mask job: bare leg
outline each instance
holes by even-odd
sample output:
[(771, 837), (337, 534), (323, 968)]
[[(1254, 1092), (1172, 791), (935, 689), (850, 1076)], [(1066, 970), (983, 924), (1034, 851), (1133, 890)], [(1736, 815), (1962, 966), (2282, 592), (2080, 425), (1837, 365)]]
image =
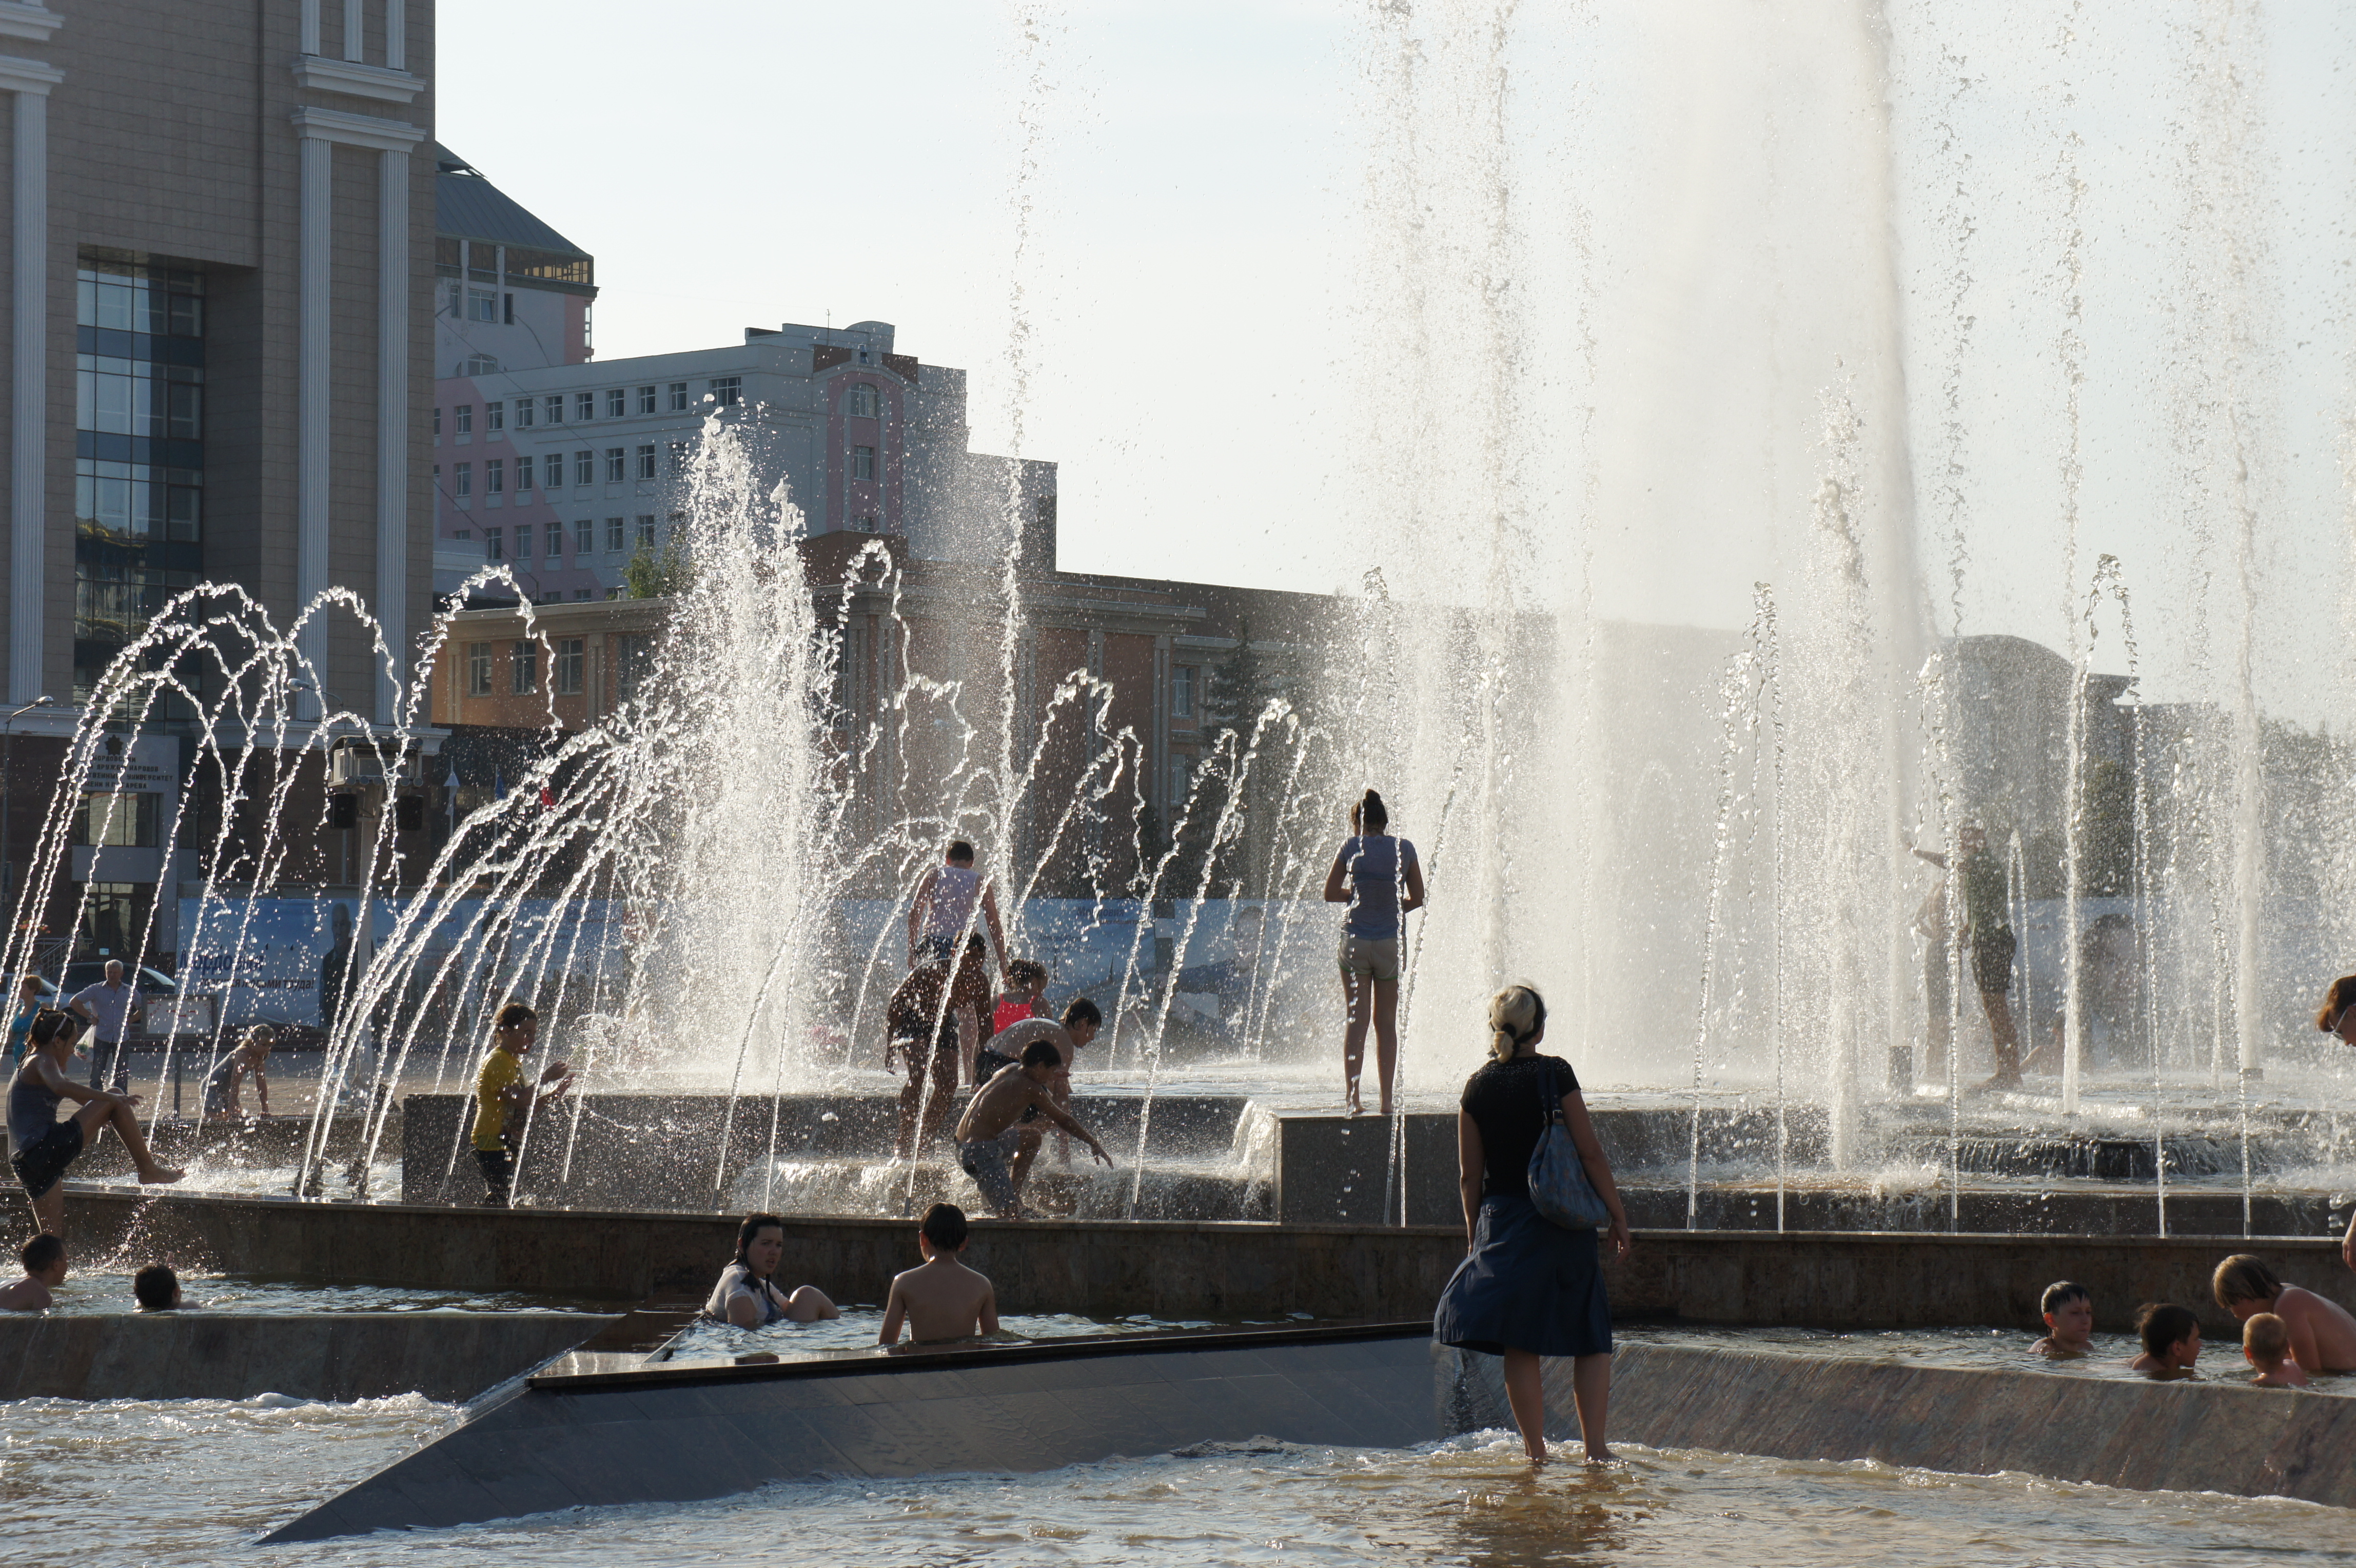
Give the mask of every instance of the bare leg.
[(61, 1180), (51, 1185), (46, 1193), (30, 1200), (35, 1218), (36, 1232), (46, 1231), (59, 1236), (62, 1239), (66, 1237), (64, 1190)]
[(1989, 1023), (1996, 1069), (1992, 1083), (2006, 1084), (2017, 1082), (2021, 1075), (2018, 1030), (2010, 1012), (2008, 993), (2000, 991), (1982, 991), (1982, 999)]
[(962, 1065), (963, 1080), (969, 1084), (979, 1085), (978, 1057), (981, 1040), (981, 1036), (978, 1019), (970, 1008), (958, 1008), (956, 1012), (958, 1043), (958, 1060)]
[(910, 1058), (909, 1075), (898, 1095), (898, 1125), (895, 1152), (897, 1158), (907, 1159), (915, 1155), (919, 1106), (924, 1097), (926, 1069), (916, 1058), (916, 1047), (912, 1042), (908, 1047)]
[(1371, 981), (1373, 998), (1373, 1024), (1376, 1036), (1381, 1115), (1388, 1116), (1392, 1113), (1398, 1050), (1397, 1021), (1398, 996), (1398, 981)]
[(1573, 1362), (1573, 1396), (1588, 1461), (1605, 1462), (1613, 1458), (1605, 1443), (1612, 1359), (1608, 1352), (1578, 1357)]
[(1345, 1082), (1345, 1103), (1350, 1112), (1355, 1114), (1362, 1109), (1359, 1086), (1371, 999), (1368, 983), (1359, 976), (1345, 972), (1343, 977), (1346, 1015), (1344, 1050)]
[(1504, 1375), (1508, 1402), (1516, 1426), (1523, 1438), (1526, 1456), (1537, 1463), (1545, 1463), (1547, 1457), (1545, 1438), (1544, 1401), (1540, 1356), (1534, 1352), (1506, 1348), (1504, 1353)]
[(957, 1087), (957, 1059), (947, 1051), (935, 1050), (919, 1148), (929, 1148), (939, 1135), (953, 1109)]
[(111, 1124), (125, 1144), (134, 1160), (138, 1181), (144, 1185), (166, 1185), (182, 1180), (184, 1171), (162, 1165), (154, 1159), (131, 1105), (120, 1100), (90, 1101), (82, 1106), (74, 1118), (81, 1125), (86, 1147), (95, 1140), (102, 1126)]
[(1018, 1138), (1017, 1151), (1009, 1166), (1009, 1174), (1019, 1197), (1024, 1187), (1029, 1171), (1041, 1149), (1044, 1141), (1042, 1133), (1035, 1132), (1026, 1132)]
[(798, 1323), (806, 1323), (821, 1319), (834, 1319), (840, 1316), (839, 1310), (828, 1296), (812, 1285), (803, 1285), (796, 1288), (787, 1298), (786, 1314), (788, 1320)]

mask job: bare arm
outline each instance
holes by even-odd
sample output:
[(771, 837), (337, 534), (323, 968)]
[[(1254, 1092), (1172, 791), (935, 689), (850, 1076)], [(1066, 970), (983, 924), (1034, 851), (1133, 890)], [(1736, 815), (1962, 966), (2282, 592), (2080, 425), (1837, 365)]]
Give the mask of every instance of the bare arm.
[(120, 1102), (135, 1105), (138, 1097), (119, 1096), (92, 1085), (85, 1084), (67, 1077), (51, 1058), (45, 1055), (31, 1060), (37, 1078), (52, 1092), (78, 1103)]
[(252, 1073), (262, 1116), (270, 1115), (268, 1082), (265, 1070), (257, 1067)]
[(982, 1336), (995, 1336), (999, 1331), (999, 1323), (994, 1296), (994, 1287), (986, 1283), (984, 1297), (980, 1310), (978, 1327)]
[(2291, 1358), (2296, 1360), (2302, 1370), (2312, 1374), (2323, 1369), (2312, 1320), (2308, 1314), (2302, 1312), (2286, 1321)]
[(746, 1328), (758, 1327), (761, 1318), (761, 1307), (748, 1290), (734, 1294), (728, 1300), (726, 1313), (728, 1320), (733, 1326)]
[(1474, 1245), (1485, 1160), (1485, 1152), (1478, 1124), (1469, 1112), (1460, 1111), (1458, 1121), (1460, 1171), (1459, 1187), (1465, 1225), (1468, 1253)]
[(1419, 861), (1410, 861), (1406, 868), (1405, 884), (1407, 896), (1401, 907), (1402, 915), (1423, 907), (1427, 902), (1425, 886)]
[(1012, 980), (1003, 972), (1011, 962), (992, 885), (986, 883), (982, 886), (981, 908), (993, 950), (999, 955), (1002, 979)]
[(1596, 1135), (1580, 1093), (1574, 1091), (1561, 1096), (1562, 1115), (1590, 1178), (1612, 1216), (1607, 1239), (1616, 1259), (1625, 1260), (1632, 1247), (1632, 1240), (1622, 1205), (1606, 1156)]
[(911, 904), (907, 922), (907, 946), (912, 956), (916, 951), (924, 921), (928, 912), (935, 879), (935, 873), (928, 871), (920, 883)]
[(1034, 1092), (1030, 1102), (1037, 1106), (1043, 1115), (1053, 1123), (1083, 1142), (1098, 1158), (1108, 1166), (1114, 1163), (1095, 1137), (1067, 1112), (1054, 1103), (1051, 1096)]
[(1328, 903), (1347, 903), (1352, 896), (1347, 885), (1346, 867), (1342, 854), (1337, 853), (1325, 882), (1323, 897)]
[(1911, 852), (1917, 857), (1944, 870), (1949, 869), (1949, 858), (1944, 854), (1910, 846)]
[(2344, 1266), (2356, 1271), (2356, 1213), (2351, 1213), (2350, 1224), (2342, 1241), (2341, 1253)]
[(889, 1290), (886, 1310), (879, 1335), (878, 1344), (884, 1346), (896, 1345), (900, 1337), (905, 1316), (905, 1305), (899, 1282), (895, 1278)]

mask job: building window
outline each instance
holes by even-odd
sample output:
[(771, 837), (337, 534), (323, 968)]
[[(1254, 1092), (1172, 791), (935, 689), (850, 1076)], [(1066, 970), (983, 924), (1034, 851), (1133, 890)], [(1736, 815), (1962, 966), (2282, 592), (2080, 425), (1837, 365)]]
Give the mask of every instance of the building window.
[(618, 517), (605, 519), (605, 549), (610, 553), (619, 553), (625, 549), (625, 519)]
[(433, 436), (438, 441), (442, 435), (442, 419), (443, 410), (438, 404), (433, 411), (432, 430)]
[(460, 365), (458, 372), (461, 376), (471, 378), (498, 373), (500, 368), (499, 363), (494, 356), (477, 354), (467, 357)]
[(874, 464), (875, 451), (872, 446), (855, 445), (851, 448), (851, 478), (859, 480), (869, 480), (874, 478)]
[(508, 293), (503, 295), (502, 306), (502, 324), (513, 325), (515, 320), (515, 295), (511, 293)]
[(654, 414), (657, 411), (657, 388), (651, 384), (636, 388), (636, 412), (640, 414)]
[(530, 428), (535, 424), (535, 403), (532, 398), (525, 397), (515, 400), (514, 421), (516, 428)]
[(689, 383), (685, 381), (668, 383), (668, 407), (670, 412), (686, 412), (689, 407)]
[(636, 449), (636, 477), (643, 481), (657, 478), (657, 459), (655, 444), (648, 443), (637, 446)]
[(669, 471), (675, 476), (686, 471), (689, 462), (690, 443), (683, 441), (672, 441), (668, 443), (669, 457)]
[(875, 417), (877, 413), (877, 400), (875, 387), (862, 383), (851, 387), (848, 398), (847, 413), (853, 417)]
[(492, 645), (487, 642), (475, 642), (468, 645), (467, 653), (468, 682), (467, 694), (476, 697), (487, 697), (492, 694)]
[(486, 546), (486, 560), (492, 562), (505, 560), (503, 528), (487, 528), (484, 532)]
[(561, 521), (552, 520), (544, 524), (544, 549), (546, 556), (553, 563), (562, 558), (563, 526)]
[(707, 384), (710, 400), (720, 407), (738, 406), (742, 402), (741, 377), (712, 378)]
[(595, 453), (589, 451), (580, 451), (575, 453), (574, 468), (574, 482), (576, 486), (587, 486), (593, 484), (595, 478)]
[(455, 466), (455, 494), (461, 499), (469, 498), (472, 494), (473, 471), (471, 463), (459, 463)]
[(576, 695), (581, 693), (585, 639), (577, 638), (557, 639), (552, 671), (554, 693), (562, 695)]
[(641, 515), (636, 519), (637, 543), (640, 549), (652, 550), (656, 543), (656, 519), (651, 515)]
[(456, 434), (462, 435), (471, 435), (473, 430), (474, 404), (455, 405), (455, 429)]
[(616, 447), (605, 450), (605, 480), (610, 483), (625, 482), (626, 478), (626, 453), (625, 448)]
[(575, 521), (573, 552), (576, 558), (586, 556), (593, 553), (594, 547), (595, 527), (594, 520), (585, 517)]
[(541, 411), (544, 423), (552, 425), (562, 423), (564, 419), (564, 397), (561, 394), (552, 394), (543, 397)]
[(504, 430), (506, 403), (502, 401), (490, 401), (485, 404), (486, 430), (495, 432)]
[(489, 495), (500, 495), (504, 493), (504, 459), (487, 459), (485, 463), (485, 494)]
[(477, 322), (495, 323), (498, 319), (498, 299), (495, 291), (474, 289), (468, 289), (468, 318)]
[(451, 536), (454, 540), (464, 541), (471, 541), (472, 536), (471, 531), (462, 529), (454, 531)]
[(519, 695), (531, 693), (537, 690), (538, 681), (537, 644), (529, 640), (517, 640), (511, 646), (511, 693)]
[(575, 394), (574, 416), (577, 421), (585, 422), (593, 420), (595, 416), (595, 393), (589, 392), (581, 392)]
[(862, 516), (859, 520), (859, 527), (862, 532), (873, 533), (878, 531), (879, 525), (878, 518), (872, 514)]
[(575, 602), (585, 602), (591, 600), (593, 596), (591, 589), (585, 587), (573, 589), (573, 597)]
[(515, 460), (515, 488), (518, 492), (525, 492), (533, 489), (535, 460), (531, 455), (519, 455)]
[(605, 405), (606, 416), (610, 418), (621, 418), (626, 414), (626, 400), (624, 389), (616, 388), (605, 391)]
[(1173, 718), (1190, 718), (1194, 716), (1196, 671), (1193, 666), (1173, 666), (1171, 680), (1171, 714)]

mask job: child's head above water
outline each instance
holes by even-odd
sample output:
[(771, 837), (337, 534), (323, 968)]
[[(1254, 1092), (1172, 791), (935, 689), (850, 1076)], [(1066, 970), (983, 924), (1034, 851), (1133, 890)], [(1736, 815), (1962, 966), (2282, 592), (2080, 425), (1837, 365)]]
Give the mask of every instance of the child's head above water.
[(2073, 1344), (2082, 1344), (2090, 1338), (2093, 1327), (2093, 1310), (2091, 1291), (2075, 1282), (2061, 1281), (2047, 1286), (2040, 1300), (2040, 1313), (2052, 1338)]
[(953, 1204), (937, 1203), (929, 1208), (920, 1221), (920, 1234), (937, 1253), (955, 1252), (963, 1247), (968, 1238), (968, 1220), (963, 1209)]
[(1010, 989), (1013, 993), (1035, 997), (1044, 990), (1048, 977), (1044, 966), (1032, 960), (1016, 960), (1008, 965), (1007, 973)]
[(2252, 1311), (2269, 1310), (2285, 1287), (2284, 1283), (2265, 1261), (2251, 1254), (2236, 1254), (2227, 1257), (2217, 1267), (2212, 1277), (2212, 1290), (2218, 1304), (2239, 1317), (2247, 1318)]
[(2135, 1324), (2144, 1352), (2158, 1359), (2180, 1366), (2190, 1366), (2197, 1356), (2199, 1329), (2197, 1317), (2190, 1309), (2171, 1304), (2146, 1304), (2139, 1311)]
[(2289, 1356), (2289, 1341), (2286, 1326), (2279, 1316), (2270, 1313), (2252, 1315), (2244, 1323), (2244, 1348), (2246, 1360), (2263, 1371), (2271, 1371), (2279, 1367)]
[(175, 1271), (167, 1265), (157, 1263), (142, 1267), (134, 1276), (133, 1289), (137, 1309), (144, 1311), (164, 1311), (180, 1305), (180, 1289)]

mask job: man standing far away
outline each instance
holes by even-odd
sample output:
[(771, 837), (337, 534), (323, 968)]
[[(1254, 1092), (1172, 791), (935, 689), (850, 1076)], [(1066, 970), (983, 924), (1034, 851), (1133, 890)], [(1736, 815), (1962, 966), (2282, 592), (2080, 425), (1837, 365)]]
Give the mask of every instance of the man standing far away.
[(540, 1101), (561, 1095), (573, 1085), (567, 1063), (554, 1060), (544, 1069), (537, 1090), (522, 1081), (521, 1059), (536, 1042), (537, 1015), (527, 1004), (511, 1000), (501, 1006), (496, 1017), (492, 1047), (478, 1072), (476, 1089), (477, 1112), (472, 1145), (487, 1187), (482, 1207), (509, 1208), (517, 1154), (531, 1112)]
[(124, 981), (125, 965), (118, 960), (107, 961), (103, 981), (85, 987), (70, 1000), (67, 1009), (94, 1026), (92, 1082), (118, 1095), (126, 1092), (129, 1086), (128, 1059), (123, 1042), (130, 1020), (140, 1009), (137, 989)]
[[(994, 889), (976, 870), (973, 845), (958, 839), (947, 845), (944, 864), (928, 871), (915, 891), (908, 919), (909, 968), (913, 971), (929, 962), (947, 963), (952, 954), (964, 947), (969, 928), (974, 924), (977, 907), (1001, 969), (1001, 981), (1009, 983), (1007, 949)], [(957, 1015), (959, 1058), (968, 1082), (980, 1082), (974, 1059), (982, 1039), (979, 1012), (960, 1007)]]
[(2008, 918), (2008, 899), (2005, 868), (1988, 848), (1985, 832), (1978, 824), (1966, 822), (1958, 830), (1958, 854), (1951, 869), (1948, 856), (1915, 847), (1912, 853), (1928, 863), (1953, 871), (1959, 881), (1971, 970), (1988, 1020), (1997, 1070), (1982, 1090), (2018, 1087), (2021, 1079), (2019, 1035), (2008, 1003), (2017, 940)]

